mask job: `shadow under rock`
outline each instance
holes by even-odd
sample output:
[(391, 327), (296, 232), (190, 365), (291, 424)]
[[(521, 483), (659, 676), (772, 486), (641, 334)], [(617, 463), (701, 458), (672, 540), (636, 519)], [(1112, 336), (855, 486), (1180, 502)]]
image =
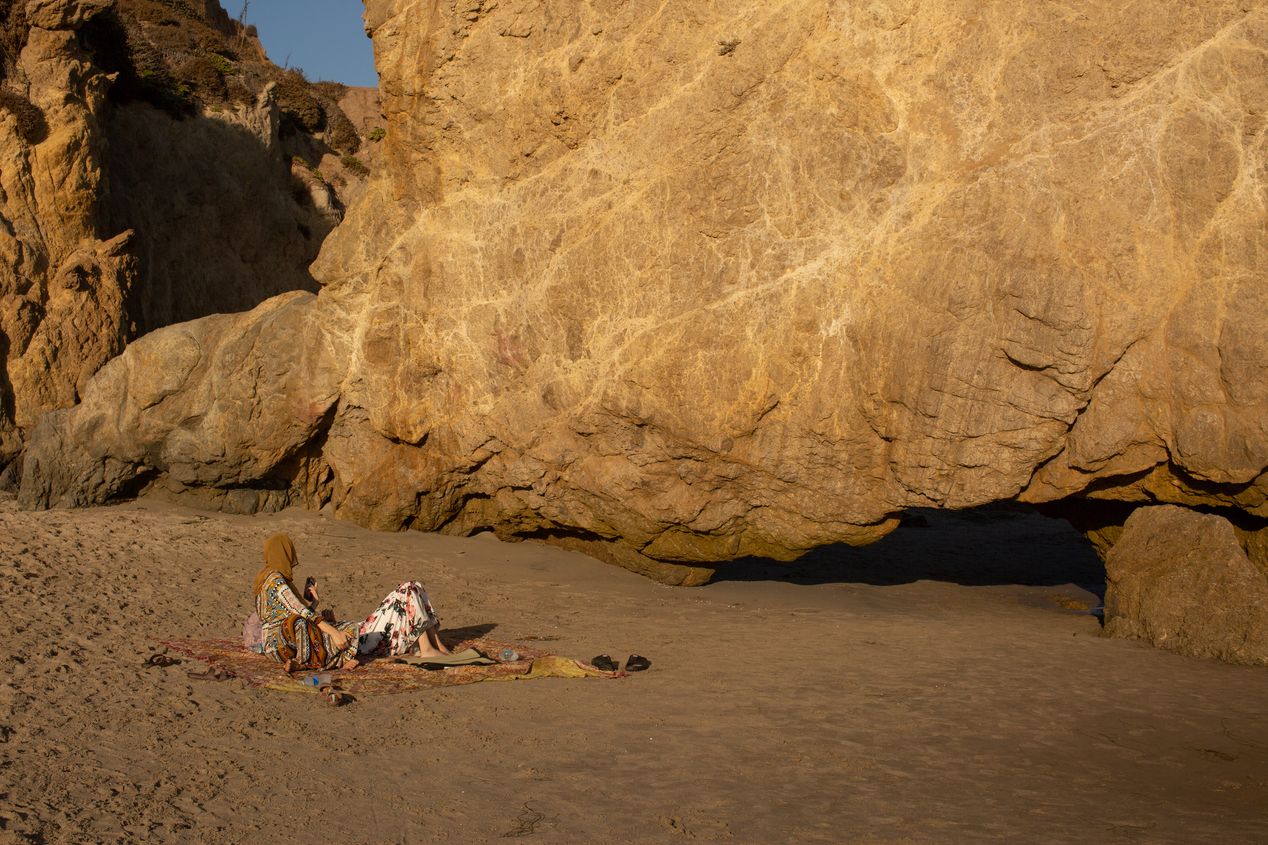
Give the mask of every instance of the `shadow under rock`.
[(1047, 517), (1024, 505), (1000, 504), (962, 511), (908, 510), (897, 530), (872, 545), (857, 548), (842, 544), (816, 549), (790, 564), (752, 557), (721, 565), (712, 581), (777, 581), (797, 584), (854, 583), (887, 586), (930, 580), (970, 586), (1003, 585), (1050, 586), (1073, 584), (1103, 598), (1105, 586), (1104, 566), (1088, 541), (1065, 520)]

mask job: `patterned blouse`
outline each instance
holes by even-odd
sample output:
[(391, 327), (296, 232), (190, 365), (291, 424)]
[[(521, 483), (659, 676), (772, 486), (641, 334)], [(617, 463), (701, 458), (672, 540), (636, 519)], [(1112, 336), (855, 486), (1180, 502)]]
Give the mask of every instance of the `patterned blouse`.
[(349, 636), (348, 644), (341, 650), (335, 649), (329, 635), (319, 628), (320, 615), (298, 597), (288, 582), (279, 572), (272, 572), (267, 578), (261, 591), (256, 598), (257, 612), (261, 621), (263, 648), (264, 654), (281, 663), (291, 660), (296, 669), (328, 669), (337, 668), (357, 654), (359, 627), (357, 622), (341, 622), (332, 625)]

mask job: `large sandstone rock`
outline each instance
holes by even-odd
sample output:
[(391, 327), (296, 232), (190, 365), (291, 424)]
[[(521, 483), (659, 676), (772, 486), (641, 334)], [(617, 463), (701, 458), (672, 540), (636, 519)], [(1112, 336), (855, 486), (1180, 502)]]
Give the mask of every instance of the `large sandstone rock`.
[[(907, 0), (758, 2), (442, 3), (368, 2), (388, 126), (382, 170), (326, 244), (313, 272), (326, 286), (314, 300), (290, 301), (264, 349), (237, 339), (263, 325), (260, 313), (156, 331), (111, 365), (74, 411), (49, 414), (28, 450), (22, 500), (34, 506), (98, 502), (173, 478), (186, 491), (262, 490), (256, 504), (301, 501), (371, 525), (555, 539), (675, 583), (698, 583), (715, 562), (752, 554), (788, 559), (822, 543), (873, 541), (909, 506), (963, 508), (998, 500), (1053, 501), (1079, 496), (1230, 506), (1268, 516), (1268, 288), (1264, 288), (1268, 10), (1238, 2), (1165, 0), (1145, 14), (1123, 4), (917, 3)], [(220, 365), (245, 378), (259, 367), (302, 373), (319, 359), (320, 388), (297, 396), (301, 406), (334, 404), (312, 424), (274, 386), (219, 401)], [(174, 348), (202, 363), (148, 406)]]
[(1127, 521), (1123, 532), (1106, 557), (1107, 589), (1105, 601), (1106, 634), (1149, 640), (1156, 646), (1186, 654), (1219, 658), (1231, 662), (1268, 666), (1268, 567), (1252, 563), (1231, 524), (1221, 516), (1197, 513), (1177, 506), (1139, 507)]

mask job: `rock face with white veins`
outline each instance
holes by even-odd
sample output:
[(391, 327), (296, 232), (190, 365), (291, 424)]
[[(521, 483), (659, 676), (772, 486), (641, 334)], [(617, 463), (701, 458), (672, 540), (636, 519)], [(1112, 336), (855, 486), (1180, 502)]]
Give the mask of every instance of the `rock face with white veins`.
[(1082, 8), (1029, 4), (729, 0), (717, 3), (593, 0), (583, 3), (369, 0), (365, 21), (373, 32), (388, 130), (383, 166), (314, 264), (320, 295), (161, 330), (141, 340), (99, 374), (76, 409), (48, 415), (27, 452), (22, 497), (31, 506), (99, 502), (146, 486), (248, 508), (296, 500), (371, 525), (555, 539), (672, 583), (699, 583), (717, 562), (753, 554), (788, 560), (817, 545), (878, 539), (908, 506), (963, 508), (1000, 500), (1048, 502), (1078, 497), (1225, 506), (1268, 518), (1268, 211), (1268, 8), (1239, 2), (1088, 3)]

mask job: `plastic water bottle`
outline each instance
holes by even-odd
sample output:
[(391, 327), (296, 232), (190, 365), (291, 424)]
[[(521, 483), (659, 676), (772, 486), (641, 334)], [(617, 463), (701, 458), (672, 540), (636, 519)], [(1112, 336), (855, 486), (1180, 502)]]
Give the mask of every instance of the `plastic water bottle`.
[(331, 683), (332, 678), (330, 673), (320, 673), (309, 676), (305, 680), (305, 684), (318, 687)]
[(501, 649), (499, 657), (500, 661), (504, 663), (516, 662), (520, 659), (520, 655), (515, 651), (508, 647)]

